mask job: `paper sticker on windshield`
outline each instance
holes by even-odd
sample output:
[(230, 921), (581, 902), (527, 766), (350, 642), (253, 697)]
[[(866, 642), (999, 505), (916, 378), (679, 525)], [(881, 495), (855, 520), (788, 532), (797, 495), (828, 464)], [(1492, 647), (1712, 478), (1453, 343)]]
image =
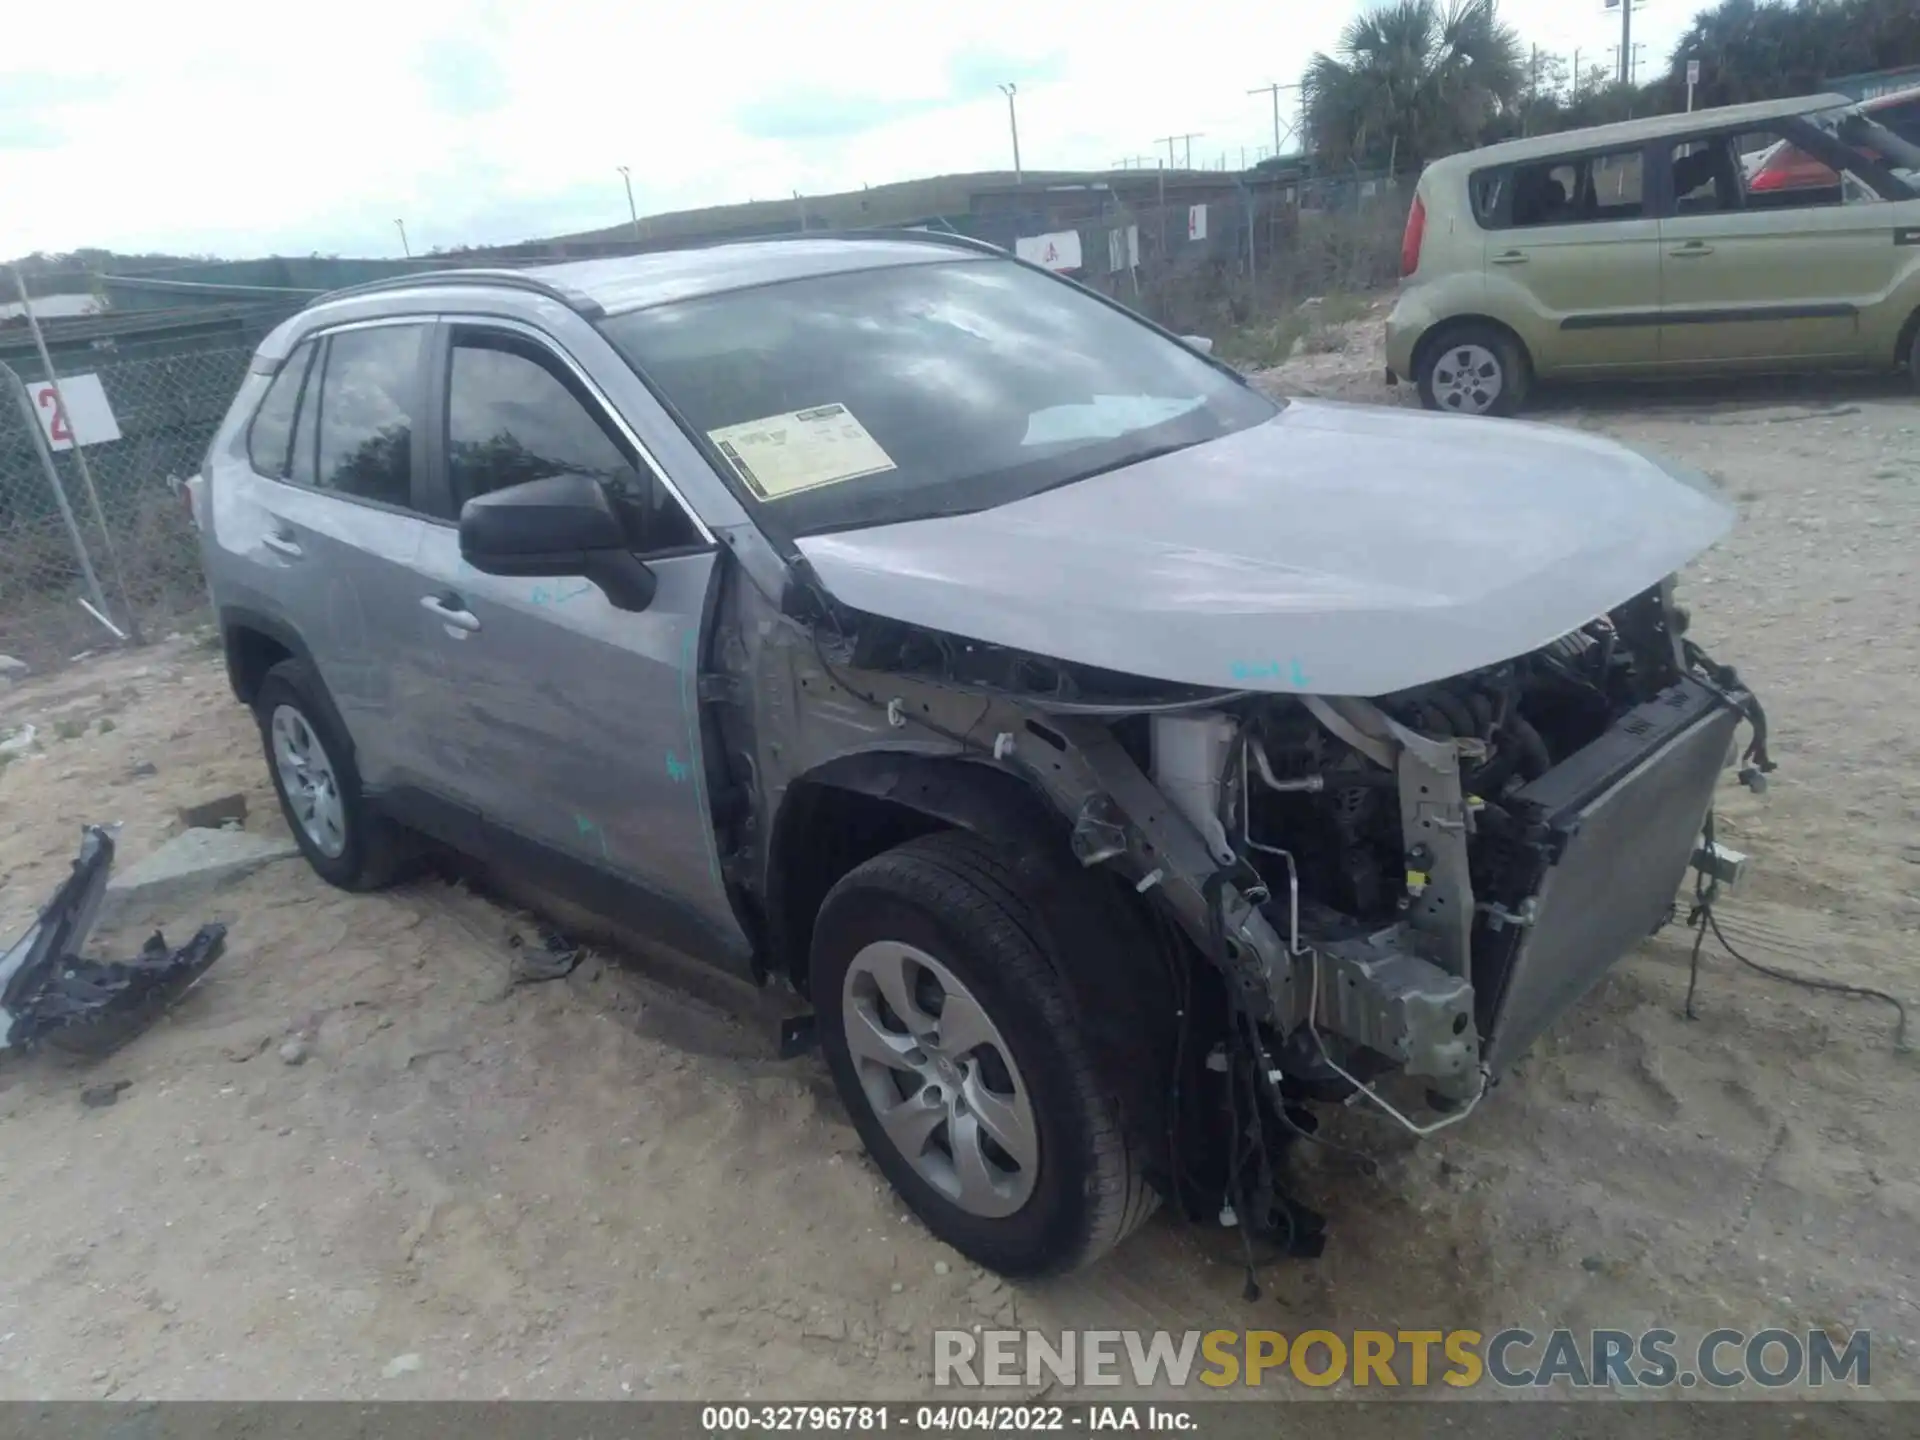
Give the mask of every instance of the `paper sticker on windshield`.
[(762, 500), (771, 500), (895, 469), (893, 461), (844, 405), (835, 403), (712, 430), (707, 433), (755, 495)]

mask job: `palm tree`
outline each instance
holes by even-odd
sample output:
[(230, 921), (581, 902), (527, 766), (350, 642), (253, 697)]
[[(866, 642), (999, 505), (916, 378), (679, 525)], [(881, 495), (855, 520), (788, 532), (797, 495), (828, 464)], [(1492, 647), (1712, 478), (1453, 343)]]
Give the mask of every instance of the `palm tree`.
[(1304, 77), (1304, 108), (1309, 139), (1317, 154), (1336, 163), (1391, 164), (1397, 169), (1417, 169), (1424, 161), (1474, 144), (1487, 120), (1519, 100), (1526, 80), (1521, 45), (1514, 31), (1498, 18), (1496, 0), (1393, 0), (1350, 21), (1343, 33), (1337, 57), (1315, 54)]

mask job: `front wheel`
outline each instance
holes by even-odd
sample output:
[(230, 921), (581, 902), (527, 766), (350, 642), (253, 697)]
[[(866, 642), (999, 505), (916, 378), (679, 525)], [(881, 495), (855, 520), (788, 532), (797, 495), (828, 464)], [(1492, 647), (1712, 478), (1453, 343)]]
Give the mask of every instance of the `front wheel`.
[(943, 832), (915, 840), (857, 866), (829, 892), (815, 924), (810, 979), (821, 1039), (837, 1087), (871, 1156), (905, 1201), (938, 1237), (987, 1268), (1014, 1277), (1069, 1270), (1102, 1256), (1142, 1221), (1155, 1205), (1113, 1087), (1102, 1083), (1083, 1026), (1056, 966), (1044, 899), (1011, 856), (973, 835)]
[(1477, 416), (1508, 416), (1517, 412), (1525, 402), (1530, 378), (1526, 357), (1517, 343), (1507, 334), (1488, 325), (1468, 324), (1450, 328), (1423, 345), (1415, 365), (1417, 386), (1423, 405), (1429, 410)]

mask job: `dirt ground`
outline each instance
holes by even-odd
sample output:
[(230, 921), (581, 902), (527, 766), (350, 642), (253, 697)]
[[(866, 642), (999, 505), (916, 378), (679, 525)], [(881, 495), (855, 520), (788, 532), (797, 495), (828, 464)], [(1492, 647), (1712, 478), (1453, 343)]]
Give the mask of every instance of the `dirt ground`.
[[(1912, 1398), (1920, 1249), (1920, 1119), (1914, 1055), (1894, 1051), (1889, 1007), (1777, 985), (1708, 947), (1696, 1022), (1683, 1018), (1688, 935), (1675, 929), (1643, 946), (1551, 1034), (1467, 1124), (1418, 1145), (1360, 1113), (1341, 1127), (1383, 1158), (1377, 1172), (1308, 1153), (1304, 1181), (1334, 1227), (1324, 1260), (1268, 1266), (1264, 1298), (1247, 1303), (1232, 1234), (1158, 1219), (1091, 1273), (1015, 1288), (983, 1275), (910, 1222), (863, 1155), (817, 1058), (776, 1059), (763, 1005), (690, 996), (646, 960), (594, 958), (563, 982), (512, 985), (507, 937), (521, 919), (439, 878), (368, 897), (333, 892), (296, 861), (267, 868), (171, 923), (181, 938), (210, 917), (232, 923), (228, 954), (166, 1021), (102, 1066), (0, 1056), (0, 1397), (910, 1397), (929, 1393), (933, 1328), (1015, 1323), (1042, 1328), (1384, 1327), (1871, 1328), (1876, 1393)], [(1727, 934), (1757, 960), (1920, 997), (1909, 970), (1920, 949), (1920, 590), (1910, 556), (1920, 525), (1920, 404), (1889, 384), (1581, 394), (1548, 402), (1538, 419), (1609, 434), (1707, 469), (1739, 504), (1743, 524), (1685, 578), (1698, 635), (1766, 700), (1780, 768), (1764, 797), (1726, 786), (1721, 838), (1756, 857), (1750, 882), (1722, 905)], [(37, 746), (0, 771), (0, 934), (13, 935), (66, 870), (81, 821), (122, 821), (122, 864), (167, 838), (179, 805), (240, 789), (257, 832), (281, 827), (253, 730), (206, 643), (188, 637), (0, 688), (0, 734), (31, 722)], [(1377, 317), (1315, 342), (1324, 347), (1267, 378), (1290, 391), (1394, 404), (1378, 380)], [(111, 1108), (82, 1108), (80, 1089), (101, 1079), (131, 1082)]]

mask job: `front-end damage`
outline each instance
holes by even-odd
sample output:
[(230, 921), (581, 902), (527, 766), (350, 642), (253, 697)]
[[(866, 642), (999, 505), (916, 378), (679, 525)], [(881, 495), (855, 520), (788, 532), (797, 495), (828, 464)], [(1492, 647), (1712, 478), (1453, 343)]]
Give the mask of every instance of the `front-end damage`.
[[(1250, 1109), (1264, 1115), (1270, 1153), (1314, 1123), (1302, 1102), (1368, 1095), (1417, 1132), (1451, 1123), (1630, 947), (1669, 918), (1742, 718), (1754, 725), (1746, 778), (1768, 769), (1763, 715), (1738, 678), (1692, 645), (1666, 582), (1527, 656), (1378, 698), (1203, 690), (1088, 669), (850, 611), (814, 595), (780, 614), (748, 588), (733, 593), (718, 666), (732, 676), (723, 743), (761, 801), (735, 833), (736, 873), (764, 916), (774, 963), (803, 970), (806, 906), (782, 898), (780, 816), (788, 800), (855, 756), (896, 757), (870, 769), (875, 797), (969, 828), (989, 828), (1002, 784), (1040, 798), (1078, 865), (1111, 873), (1179, 933), (1185, 957), (1209, 971), (1210, 1017), (1179, 1007), (1189, 1075), (1210, 1069), (1227, 1091), (1227, 1128), (1197, 1126), (1168, 1144), (1225, 1145), (1229, 1157), (1168, 1155), (1168, 1176), (1215, 1175), (1218, 1203), (1299, 1240), (1298, 1219), (1262, 1154), (1259, 1185), (1239, 1175)], [(1395, 1075), (1430, 1107), (1424, 1125), (1393, 1099)], [(1006, 825), (1032, 828), (1030, 812), (1014, 811)]]

